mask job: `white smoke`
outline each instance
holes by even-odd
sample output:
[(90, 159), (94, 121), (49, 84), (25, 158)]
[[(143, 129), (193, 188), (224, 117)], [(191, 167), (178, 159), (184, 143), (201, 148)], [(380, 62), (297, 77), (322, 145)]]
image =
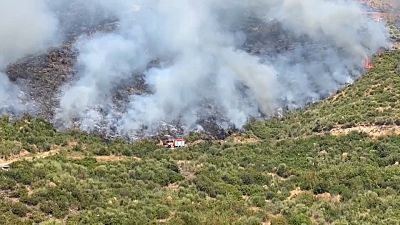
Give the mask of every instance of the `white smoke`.
[[(177, 121), (189, 128), (195, 127), (202, 117), (216, 113), (222, 115), (224, 121), (228, 121), (238, 127), (244, 125), (249, 117), (271, 116), (282, 108), (297, 108), (327, 96), (358, 77), (362, 69), (362, 61), (373, 54), (381, 47), (387, 47), (387, 36), (385, 26), (370, 19), (364, 14), (362, 6), (355, 1), (297, 0), (263, 0), (247, 1), (209, 0), (199, 1), (177, 0), (166, 1), (156, 0), (128, 0), (110, 1), (102, 0), (100, 5), (112, 12), (119, 20), (121, 26), (113, 33), (99, 34), (93, 37), (81, 39), (78, 46), (79, 52), (79, 79), (64, 87), (57, 118), (66, 124), (78, 118), (83, 128), (89, 130), (101, 123), (117, 127), (119, 133), (133, 134), (144, 128), (149, 132), (156, 128), (162, 120), (168, 123)], [(246, 31), (240, 28), (250, 18), (267, 23), (272, 21), (278, 23), (282, 30), (294, 40), (289, 50), (255, 55), (242, 50), (247, 37)], [(152, 93), (131, 96), (127, 108), (122, 112), (116, 112), (112, 100), (113, 92), (130, 79), (142, 72)], [(148, 66), (152, 60), (161, 61), (160, 65), (153, 67)], [(272, 32), (264, 38), (276, 38)]]
[(27, 104), (23, 102), (23, 94), (18, 87), (10, 82), (5, 74), (3, 73), (7, 65), (25, 56), (43, 51), (56, 42), (57, 38), (57, 20), (49, 10), (45, 0), (38, 0), (34, 1), (28, 0), (21, 0), (17, 1), (11, 0), (2, 0), (0, 3), (0, 115), (6, 112), (17, 113), (27, 110)]
[(23, 111), (26, 109), (22, 101), (21, 100), (21, 93), (18, 87), (10, 82), (8, 79), (8, 77), (4, 74), (0, 72), (0, 115), (7, 113), (18, 113)]
[[(11, 83), (4, 73), (6, 66), (26, 56), (40, 53), (60, 42), (65, 34), (73, 32), (81, 33), (86, 27), (94, 27), (106, 21), (119, 21), (115, 30), (79, 38), (76, 46), (79, 52), (77, 68), (78, 72), (77, 79), (65, 85), (61, 90), (60, 105), (54, 118), (66, 128), (77, 120), (83, 129), (90, 131), (99, 127), (114, 129), (120, 134), (152, 133), (162, 123), (180, 123), (188, 129), (198, 127), (199, 121), (209, 117), (215, 118), (220, 125), (242, 127), (250, 117), (272, 116), (282, 109), (293, 109), (321, 99), (340, 89), (345, 83), (350, 83), (361, 74), (364, 60), (376, 52), (379, 48), (388, 46), (386, 26), (368, 18), (358, 0), (255, 0), (251, 1), (205, 0), (201, 1), (175, 0), (166, 1), (158, 0), (35, 0), (2, 0), (0, 6), (0, 112), (22, 112), (27, 110), (23, 105), (25, 96), (16, 85)], [(142, 75), (149, 92), (131, 95), (123, 108), (117, 108), (113, 98), (118, 89)]]

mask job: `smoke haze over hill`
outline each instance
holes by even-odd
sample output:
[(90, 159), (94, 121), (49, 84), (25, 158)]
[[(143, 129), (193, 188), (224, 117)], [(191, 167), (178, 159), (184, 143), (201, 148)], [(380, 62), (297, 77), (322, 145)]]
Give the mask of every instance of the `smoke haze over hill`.
[[(94, 25), (106, 20), (118, 21), (114, 30), (81, 36), (75, 45), (79, 53), (76, 66), (77, 73), (74, 79), (60, 88), (59, 101), (54, 120), (63, 127), (71, 127), (75, 121), (84, 129), (91, 131), (99, 128), (124, 135), (142, 132), (151, 134), (158, 129), (160, 122), (181, 124), (188, 130), (198, 128), (201, 120), (212, 116), (221, 127), (233, 126), (242, 127), (248, 119), (275, 115), (283, 109), (294, 109), (328, 96), (355, 79), (361, 74), (364, 60), (376, 52), (379, 48), (388, 46), (386, 26), (367, 17), (362, 6), (355, 1), (293, 0), (258, 0), (250, 1), (206, 0), (197, 2), (185, 0), (162, 1), (158, 0), (94, 0), (83, 3), (79, 1), (37, 1), (23, 5), (7, 0), (0, 3), (1, 16), (0, 29), (0, 69), (20, 58), (31, 54), (35, 54), (59, 43), (68, 31), (76, 29), (81, 20)], [(4, 103), (0, 111), (24, 110), (11, 102), (21, 102), (19, 87), (10, 83), (4, 75), (0, 75), (0, 103)], [(149, 91), (128, 96), (122, 109), (115, 106), (115, 93), (124, 85), (139, 77), (143, 78)], [(79, 10), (81, 17), (69, 17), (63, 9), (72, 8)], [(22, 13), (4, 13), (18, 11)], [(20, 29), (25, 26), (32, 29)]]
[(17, 113), (28, 109), (22, 101), (23, 95), (15, 84), (11, 83), (3, 72), (8, 64), (12, 63), (21, 58), (28, 55), (37, 53), (45, 50), (50, 46), (54, 44), (57, 38), (57, 20), (50, 11), (46, 4), (46, 1), (42, 0), (37, 1), (23, 0), (18, 2), (11, 0), (5, 0), (0, 2), (0, 92), (0, 113), (9, 112)]

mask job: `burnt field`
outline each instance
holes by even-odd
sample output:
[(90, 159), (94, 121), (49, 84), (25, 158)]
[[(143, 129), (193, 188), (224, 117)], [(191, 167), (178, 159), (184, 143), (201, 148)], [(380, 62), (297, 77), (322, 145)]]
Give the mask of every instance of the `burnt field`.
[[(138, 16), (123, 17), (114, 11), (106, 13), (107, 8), (89, 11), (86, 4), (73, 1), (53, 5), (58, 21), (58, 30), (62, 35), (57, 44), (9, 63), (4, 71), (12, 83), (17, 85), (23, 102), (30, 105), (29, 109), (21, 110), (16, 114), (28, 113), (52, 122), (59, 129), (79, 128), (92, 133), (98, 133), (107, 137), (124, 136), (142, 137), (164, 131), (183, 133), (195, 130), (202, 130), (214, 137), (224, 138), (230, 130), (238, 130), (250, 120), (280, 116), (286, 111), (300, 108), (330, 96), (359, 77), (364, 72), (363, 61), (386, 44), (379, 32), (343, 41), (337, 31), (333, 31), (321, 16), (304, 11), (305, 17), (311, 20), (321, 17), (319, 28), (315, 30), (305, 18), (299, 25), (292, 17), (284, 18), (272, 12), (262, 15), (251, 6), (237, 6), (244, 11), (238, 14), (235, 8), (216, 11), (216, 18), (205, 19), (199, 14), (198, 23), (210, 28), (203, 30), (193, 29), (187, 38), (175, 37), (174, 29), (163, 31), (165, 36), (171, 36), (171, 40), (158, 40), (162, 44), (152, 43), (160, 37), (152, 27), (141, 20), (140, 7), (134, 5), (133, 10)], [(367, 3), (371, 8), (373, 20), (377, 15), (387, 20), (396, 31), (396, 17), (386, 18), (387, 13), (393, 14), (388, 4)], [(364, 29), (365, 34), (383, 27), (360, 14), (359, 29)], [(149, 43), (142, 44), (140, 40), (145, 37), (125, 34), (135, 29), (135, 19), (142, 30), (149, 29)], [(349, 35), (358, 35), (345, 28), (338, 19), (336, 26)], [(204, 36), (199, 43), (190, 41), (197, 36)], [(335, 5), (337, 12), (346, 13), (343, 7)], [(156, 17), (155, 22), (161, 29), (163, 21)], [(391, 33), (393, 40), (397, 40), (397, 31)], [(143, 10), (146, 17), (153, 15)], [(284, 12), (286, 5), (278, 6)], [(174, 16), (169, 14), (171, 21), (175, 21)], [(64, 6), (64, 10), (58, 10), (59, 6)], [(305, 3), (304, 8), (310, 7)]]
[[(59, 106), (59, 98), (64, 86), (76, 79), (76, 75), (80, 69), (77, 63), (79, 52), (76, 46), (77, 42), (81, 36), (89, 37), (97, 33), (108, 32), (114, 30), (118, 27), (118, 22), (114, 21), (104, 21), (104, 23), (93, 26), (87, 25), (83, 27), (76, 27), (65, 35), (69, 38), (62, 43), (61, 47), (52, 48), (41, 54), (28, 56), (8, 66), (6, 71), (9, 78), (12, 82), (17, 84), (21, 87), (27, 101), (33, 101), (34, 109), (31, 113), (35, 116), (54, 122), (55, 112)], [(265, 56), (269, 54), (282, 53), (293, 51), (296, 45), (303, 44), (311, 40), (303, 39), (296, 39), (284, 32), (278, 21), (271, 21), (267, 23), (256, 19), (249, 19), (237, 27), (247, 34), (246, 41), (242, 44), (242, 49), (251, 54), (261, 56)], [(132, 74), (130, 79), (113, 90), (113, 101), (115, 109), (122, 112), (126, 109), (127, 99), (129, 95), (139, 95), (151, 93), (144, 79), (143, 74)], [(215, 112), (210, 112), (208, 116), (200, 119), (199, 122), (207, 133), (216, 138), (222, 138), (226, 137), (228, 130), (237, 130), (233, 127), (226, 130), (217, 125), (223, 115), (211, 115)], [(179, 126), (179, 120), (174, 124), (165, 124), (159, 129), (173, 132), (181, 132)], [(156, 67), (160, 64), (159, 60), (155, 59), (147, 67)], [(315, 43), (311, 47), (317, 49), (323, 47), (321, 44)], [(205, 103), (205, 108), (213, 109)], [(100, 127), (96, 132), (102, 134)], [(79, 120), (75, 125), (79, 128)], [(103, 135), (112, 135), (111, 132)]]

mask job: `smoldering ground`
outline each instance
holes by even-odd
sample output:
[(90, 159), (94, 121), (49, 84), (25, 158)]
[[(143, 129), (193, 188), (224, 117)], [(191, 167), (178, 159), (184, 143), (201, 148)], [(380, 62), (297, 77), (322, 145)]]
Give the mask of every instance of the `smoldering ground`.
[[(51, 38), (42, 39), (47, 47), (58, 44), (55, 40), (65, 37), (64, 32), (80, 30), (79, 21), (84, 21), (92, 27), (107, 21), (117, 21), (114, 29), (78, 37), (75, 44), (78, 54), (75, 65), (76, 74), (72, 80), (64, 84), (59, 90), (58, 105), (55, 110), (54, 121), (63, 128), (78, 124), (82, 129), (90, 131), (98, 130), (123, 135), (151, 134), (157, 130), (161, 124), (179, 123), (187, 130), (197, 129), (203, 120), (210, 117), (221, 127), (234, 126), (240, 128), (248, 119), (273, 116), (285, 109), (294, 109), (328, 96), (361, 75), (363, 68), (363, 60), (369, 57), (380, 48), (388, 46), (387, 33), (384, 25), (367, 17), (362, 6), (355, 1), (293, 0), (216, 1), (208, 0), (197, 2), (182, 0), (163, 1), (159, 0), (93, 0), (88, 4), (82, 4), (77, 1), (43, 1), (45, 12), (55, 20), (54, 25), (56, 32), (50, 32)], [(143, 92), (126, 92), (122, 107), (115, 102), (115, 95), (133, 81), (142, 78), (147, 90)], [(67, 7), (76, 8), (83, 12), (80, 20), (68, 18), (61, 9)], [(42, 49), (36, 49), (23, 54), (29, 54)]]

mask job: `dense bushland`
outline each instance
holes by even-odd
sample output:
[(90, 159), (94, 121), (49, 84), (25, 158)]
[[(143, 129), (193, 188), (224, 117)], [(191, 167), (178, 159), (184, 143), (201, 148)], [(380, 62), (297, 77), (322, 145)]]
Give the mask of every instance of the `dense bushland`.
[[(400, 219), (400, 137), (395, 135), (371, 138), (367, 133), (354, 132), (340, 136), (329, 135), (332, 128), (346, 128), (359, 125), (400, 125), (400, 79), (399, 68), (400, 52), (391, 52), (375, 57), (375, 68), (355, 83), (331, 98), (302, 110), (288, 113), (284, 118), (248, 123), (245, 137), (258, 136), (257, 141), (238, 143), (229, 138), (225, 141), (202, 141), (183, 149), (171, 150), (158, 147), (154, 141), (148, 140), (131, 144), (122, 140), (106, 141), (101, 138), (74, 131), (66, 133), (56, 132), (49, 123), (28, 116), (16, 121), (4, 118), (0, 121), (0, 155), (6, 159), (21, 151), (36, 153), (60, 148), (60, 154), (43, 159), (20, 161), (13, 163), (9, 171), (0, 171), (0, 224), (199, 224), (329, 224), (397, 224)], [(97, 156), (121, 156), (103, 160)]]

